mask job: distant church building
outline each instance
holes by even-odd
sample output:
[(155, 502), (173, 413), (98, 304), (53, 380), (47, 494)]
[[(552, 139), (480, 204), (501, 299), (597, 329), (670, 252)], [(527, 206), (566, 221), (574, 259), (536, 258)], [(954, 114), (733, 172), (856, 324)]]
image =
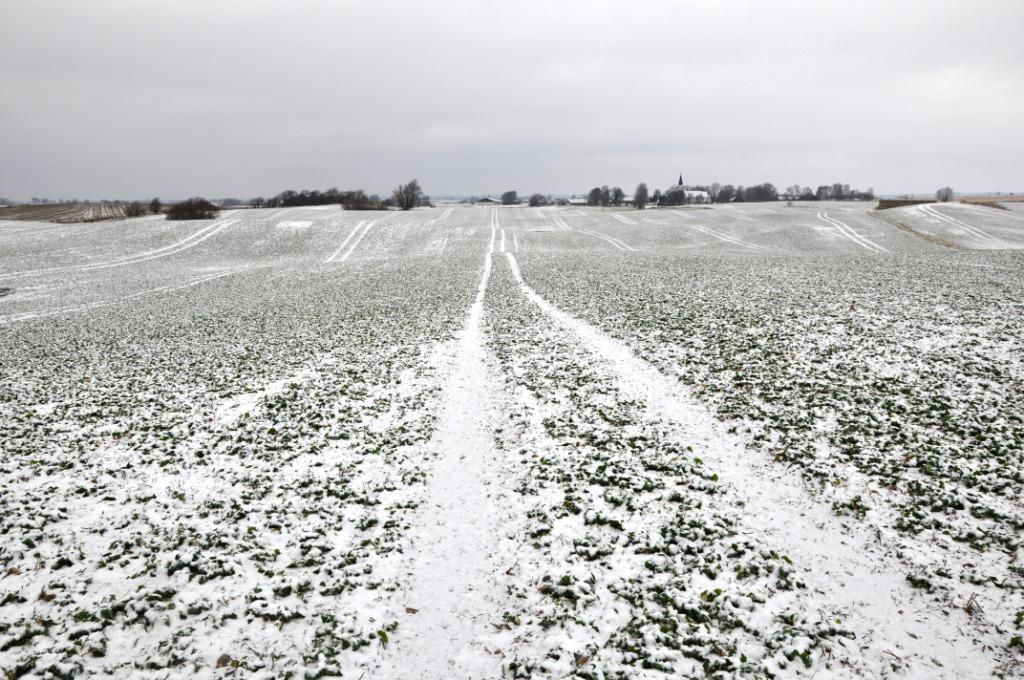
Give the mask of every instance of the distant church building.
[(670, 187), (664, 192), (664, 204), (671, 206), (690, 204), (707, 204), (711, 203), (711, 198), (708, 192), (700, 190), (688, 190), (684, 184), (682, 175), (680, 175), (677, 184)]

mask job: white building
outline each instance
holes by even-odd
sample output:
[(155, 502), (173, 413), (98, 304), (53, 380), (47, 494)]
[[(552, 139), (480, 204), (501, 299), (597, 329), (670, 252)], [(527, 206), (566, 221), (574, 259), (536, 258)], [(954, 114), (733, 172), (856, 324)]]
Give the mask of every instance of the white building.
[(712, 202), (710, 194), (706, 191), (702, 190), (690, 190), (686, 188), (680, 175), (678, 183), (666, 189), (664, 193), (666, 205), (703, 204), (709, 204)]

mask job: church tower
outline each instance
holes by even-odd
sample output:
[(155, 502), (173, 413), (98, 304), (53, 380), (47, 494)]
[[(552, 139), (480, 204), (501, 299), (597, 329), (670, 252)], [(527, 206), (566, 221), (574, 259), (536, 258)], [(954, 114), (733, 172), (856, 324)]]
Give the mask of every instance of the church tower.
[(678, 186), (683, 186), (683, 179), (681, 174), (680, 174), (678, 182)]

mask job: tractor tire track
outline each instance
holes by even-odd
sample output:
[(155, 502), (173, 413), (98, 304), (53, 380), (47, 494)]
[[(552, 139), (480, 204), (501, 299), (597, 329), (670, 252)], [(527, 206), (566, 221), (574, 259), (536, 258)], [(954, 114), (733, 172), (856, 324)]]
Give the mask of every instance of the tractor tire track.
[(522, 293), (578, 342), (609, 365), (617, 376), (623, 393), (646, 405), (649, 416), (669, 422), (702, 449), (704, 461), (723, 475), (732, 504), (743, 509), (744, 522), (752, 534), (768, 538), (807, 569), (805, 579), (835, 610), (845, 612), (843, 624), (856, 632), (862, 658), (879, 673), (884, 673), (888, 663), (887, 654), (895, 654), (916, 673), (935, 678), (962, 678), (993, 670), (979, 668), (977, 644), (958, 628), (970, 624), (966, 615), (948, 614), (929, 604), (879, 557), (874, 546), (877, 539), (866, 530), (839, 525), (831, 509), (813, 499), (799, 479), (779, 470), (724, 432), (712, 413), (691, 397), (685, 387), (636, 355), (627, 345), (586, 322), (568, 314), (542, 297), (525, 282), (515, 257), (509, 252), (506, 257)]

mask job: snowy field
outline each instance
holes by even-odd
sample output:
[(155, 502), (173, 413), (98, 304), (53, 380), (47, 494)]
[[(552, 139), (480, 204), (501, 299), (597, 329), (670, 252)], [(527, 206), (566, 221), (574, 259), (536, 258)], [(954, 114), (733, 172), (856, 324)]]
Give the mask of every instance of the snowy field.
[(213, 222), (168, 222), (155, 218), (84, 224), (0, 223), (0, 674), (6, 677), (259, 678), (983, 678), (1024, 676), (1024, 252), (1024, 212), (963, 205), (916, 206), (875, 213), (865, 204), (784, 205), (780, 203), (651, 210), (447, 207), (408, 212), (342, 212), (333, 207), (226, 211)]

